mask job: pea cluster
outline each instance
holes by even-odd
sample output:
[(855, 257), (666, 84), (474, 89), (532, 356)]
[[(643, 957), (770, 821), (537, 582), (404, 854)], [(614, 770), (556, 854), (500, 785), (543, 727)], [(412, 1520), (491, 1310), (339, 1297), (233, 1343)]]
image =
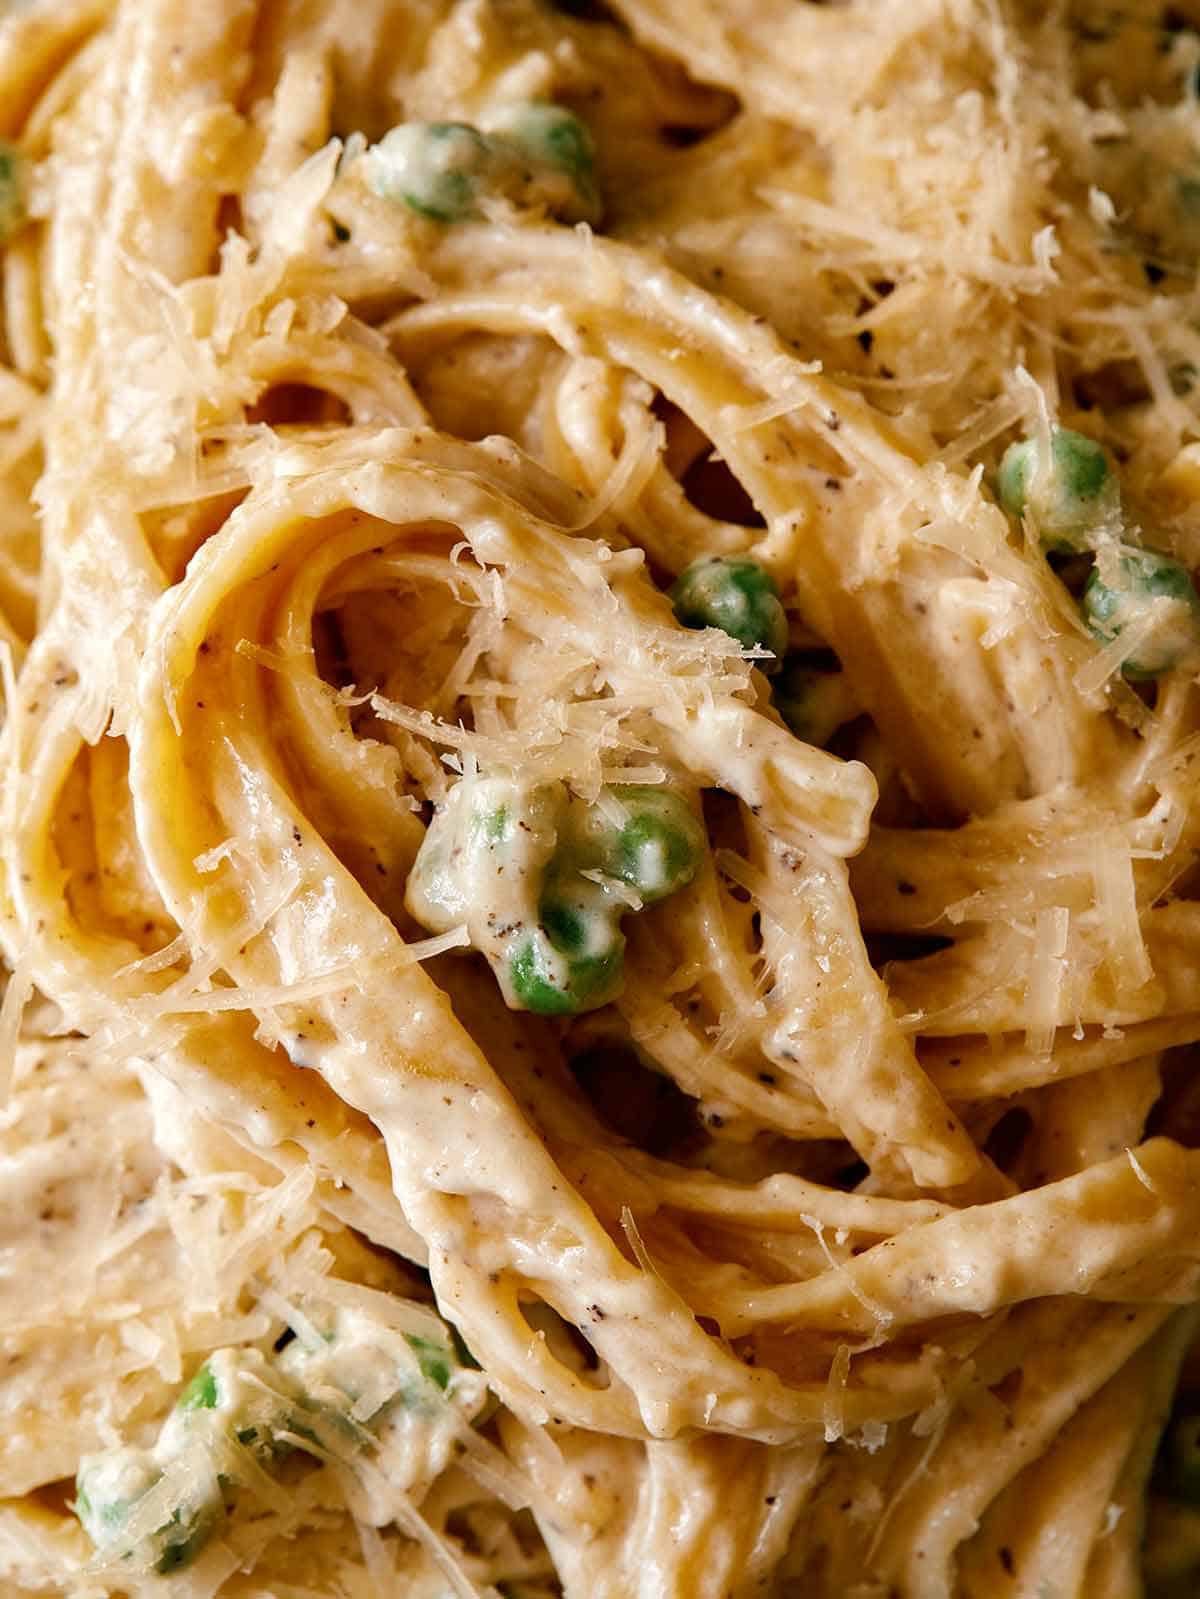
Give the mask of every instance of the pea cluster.
[[(538, 906), (537, 925), (519, 943), (507, 971), (507, 985), (521, 1008), (548, 1015), (572, 1014), (596, 1007), (614, 997), (621, 985), (625, 939), (620, 925), (631, 904), (613, 892), (612, 884), (623, 884), (645, 906), (661, 901), (687, 884), (695, 874), (704, 845), (703, 830), (680, 796), (671, 790), (614, 785), (607, 790), (608, 806), (581, 807), (547, 867)], [(625, 819), (615, 824), (609, 819), (613, 804), (625, 811)]]
[(812, 653), (787, 655), (790, 625), (774, 579), (761, 564), (748, 557), (705, 557), (687, 566), (670, 590), (675, 616), (686, 628), (718, 627), (746, 649), (756, 651), (755, 665), (773, 680), (773, 703), (789, 730), (805, 742), (824, 747), (841, 725), (857, 716), (860, 707), (843, 671), (834, 662), (832, 669), (826, 662), (829, 652), (816, 652), (823, 657), (819, 665)]
[(619, 992), (623, 976), (624, 918), (679, 891), (695, 875), (705, 846), (704, 828), (679, 791), (658, 786), (608, 785), (592, 804), (571, 795), (565, 784), (522, 785), (502, 778), (458, 783), (428, 829), (407, 885), (406, 905), (419, 922), (437, 933), (465, 923), (473, 945), (487, 957), (509, 1007), (552, 1016), (572, 1015), (606, 1004)]
[(540, 205), (565, 222), (598, 221), (601, 208), (596, 184), (594, 145), (587, 127), (571, 111), (549, 102), (521, 102), (496, 117), (486, 131), (462, 122), (404, 123), (392, 129), (363, 158), (368, 185), (385, 200), (401, 202), (426, 219), (445, 224), (480, 218), (480, 203), (486, 195), (501, 196), (527, 206)]
[[(140, 1568), (166, 1575), (193, 1563), (234, 1508), (239, 1488), (239, 1462), (249, 1456), (260, 1470), (278, 1466), (306, 1442), (322, 1455), (342, 1455), (369, 1446), (384, 1415), (403, 1405), (416, 1416), (449, 1400), (454, 1379), (463, 1366), (448, 1330), (444, 1343), (415, 1332), (401, 1335), (412, 1359), (397, 1352), (394, 1338), (356, 1312), (340, 1309), (328, 1317), (316, 1347), (296, 1339), (271, 1358), (254, 1348), (216, 1350), (182, 1389), (151, 1450), (122, 1446), (84, 1458), (77, 1474), (75, 1508), (82, 1525), (100, 1550), (125, 1555)], [(164, 1480), (172, 1490), (161, 1508), (161, 1521), (138, 1539), (125, 1531), (141, 1502)]]
[(1046, 461), (1037, 439), (1029, 438), (1010, 445), (1001, 462), (996, 484), (1000, 504), (1015, 519), (1028, 519), (1047, 554), (1094, 555), (1095, 561), (1080, 598), (1082, 615), (1094, 637), (1108, 645), (1129, 634), (1129, 649), (1120, 666), (1129, 680), (1149, 680), (1177, 667), (1200, 668), (1200, 598), (1187, 568), (1163, 552), (1133, 544), (1120, 534), (1120, 490), (1106, 452), (1097, 442), (1069, 429), (1053, 428)]

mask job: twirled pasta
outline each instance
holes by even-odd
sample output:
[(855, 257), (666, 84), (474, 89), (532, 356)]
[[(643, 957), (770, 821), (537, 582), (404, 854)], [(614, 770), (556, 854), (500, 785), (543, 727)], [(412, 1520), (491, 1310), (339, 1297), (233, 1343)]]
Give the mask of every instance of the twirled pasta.
[[(1196, 1323), (1200, 1162), (1190, 1048), (1200, 1034), (1194, 969), (1197, 727), (1187, 570), (1200, 556), (1190, 314), (1197, 34), (1144, 4), (1100, 24), (1086, 6), (618, 4), (614, 15), (530, 0), (43, 0), (0, 21), (0, 130), (23, 188), (3, 250), (0, 369), (3, 733), (1, 938), (12, 970), (0, 1024), (11, 1060), (15, 1161), (67, 1139), (33, 1084), (33, 1050), (85, 1099), (87, 1061), (132, 1119), (108, 1136), (164, 1215), (236, 1195), (205, 1246), (225, 1265), (193, 1306), (175, 1244), (147, 1224), (123, 1235), (121, 1295), (142, 1269), (167, 1271), (191, 1317), (183, 1342), (156, 1299), (130, 1336), (128, 1363), (64, 1385), (76, 1433), (4, 1455), (0, 1566), (16, 1593), (300, 1592), (297, 1552), (314, 1549), (311, 1592), (912, 1596), (1135, 1593), (1154, 1452)], [(537, 871), (610, 908), (611, 961), (593, 1006), (498, 979), (526, 902), (541, 938), (551, 917), (503, 830), (533, 813), (585, 816), (596, 838), (633, 795), (667, 792), (704, 842), (668, 891), (620, 876), (544, 824)], [(163, 1423), (173, 1381), (239, 1360), (271, 1398), (271, 1443), (221, 1436), (232, 1451), (198, 1509), (152, 1524), (190, 1459), (189, 1389)], [(429, 932), (413, 873), (473, 793), (504, 794), (491, 899)], [(696, 561), (748, 562), (787, 614), (788, 649), (735, 637), (671, 604)], [(367, 1352), (401, 1349), (384, 1405), (337, 1377), (353, 1428), (280, 1351), (339, 1348), (335, 1306), (392, 1331)], [(1104, 489), (1065, 552), (1038, 526), (1050, 472), (1089, 439)], [(98, 1556), (44, 1486), (136, 1443), (139, 1492), (79, 1510)], [(1152, 1575), (1187, 1582), (1195, 1518), (1149, 1545)], [(1091, 560), (1124, 605), (1107, 634), (1075, 604)], [(35, 1302), (71, 1327), (121, 1316), (50, 1282)], [(1127, 591), (1128, 551), (1184, 575)], [(1016, 506), (998, 465), (1020, 436), (1030, 465)], [(1175, 207), (1137, 197), (1150, 170), (1174, 184)], [(71, 1249), (116, 1250), (71, 1212)]]

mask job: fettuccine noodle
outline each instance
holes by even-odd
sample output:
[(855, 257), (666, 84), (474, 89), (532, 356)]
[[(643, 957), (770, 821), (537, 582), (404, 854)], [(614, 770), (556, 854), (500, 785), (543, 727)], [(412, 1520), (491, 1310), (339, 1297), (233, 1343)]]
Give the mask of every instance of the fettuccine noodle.
[(30, 0), (0, 18), (0, 668), (3, 674), (0, 936), (11, 973), (0, 1017), (5, 1274), (0, 1293), (0, 1577), (6, 1593), (646, 1599), (985, 1599), (1190, 1593), (1200, 1578), (1200, 1441), (1189, 1352), (1200, 1294), (1199, 1034), (1200, 470), (1200, 16), (1152, 2), (613, 0), (611, 8), (514, 0)]

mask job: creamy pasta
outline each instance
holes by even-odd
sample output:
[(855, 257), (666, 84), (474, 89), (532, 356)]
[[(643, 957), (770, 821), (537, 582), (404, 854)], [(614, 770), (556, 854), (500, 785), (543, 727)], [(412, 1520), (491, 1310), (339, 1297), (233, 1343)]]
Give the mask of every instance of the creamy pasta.
[(1200, 1294), (1200, 880), (1200, 406), (1200, 12), (1150, 1), (562, 0), (32, 0), (0, 9), (0, 849), (3, 1277), (0, 1281), (0, 1585), (21, 1595), (488, 1599), (982, 1599), (1193, 1594), (1200, 1579), (1200, 1372), (1189, 1358)]

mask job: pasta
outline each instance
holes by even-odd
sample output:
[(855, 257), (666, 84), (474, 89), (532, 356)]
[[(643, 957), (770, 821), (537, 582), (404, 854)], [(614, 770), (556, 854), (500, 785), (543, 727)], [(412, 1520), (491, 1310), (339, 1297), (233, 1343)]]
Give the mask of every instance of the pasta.
[(529, 0), (29, 0), (0, 16), (0, 664), (5, 692), (0, 791), (4, 1239), (0, 1579), (11, 1594), (565, 1599), (935, 1599), (1192, 1593), (1200, 1574), (1200, 1377), (1190, 1354), (1200, 1297), (1197, 924), (1200, 566), (1200, 17), (1150, 1), (909, 0), (551, 3)]

